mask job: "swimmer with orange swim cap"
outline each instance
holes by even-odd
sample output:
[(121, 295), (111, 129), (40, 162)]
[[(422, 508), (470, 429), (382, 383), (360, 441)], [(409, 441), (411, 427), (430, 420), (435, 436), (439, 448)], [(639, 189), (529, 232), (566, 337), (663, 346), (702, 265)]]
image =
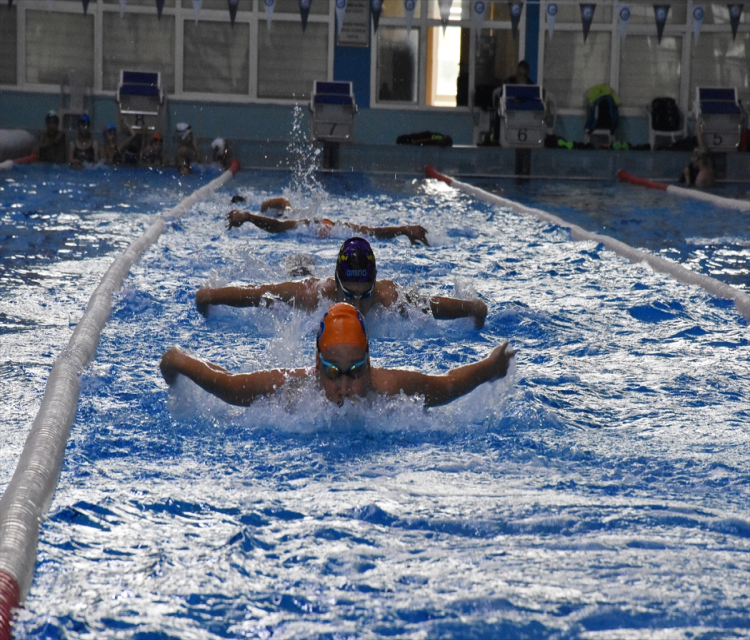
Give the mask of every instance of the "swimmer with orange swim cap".
[(202, 314), (208, 316), (211, 305), (227, 305), (237, 307), (257, 306), (279, 300), (309, 312), (314, 311), (322, 301), (350, 303), (364, 315), (374, 308), (400, 304), (400, 312), (405, 315), (414, 304), (437, 319), (455, 319), (465, 317), (473, 317), (476, 329), (482, 329), (487, 313), (487, 305), (479, 299), (469, 300), (436, 296), (423, 300), (416, 300), (412, 294), (406, 294), (399, 301), (399, 289), (393, 281), (376, 279), (376, 265), (375, 256), (370, 245), (364, 238), (354, 237), (345, 241), (340, 248), (333, 277), (323, 279), (311, 278), (301, 281), (239, 287), (203, 288), (196, 293), (196, 304)]
[(323, 318), (317, 338), (316, 362), (314, 367), (294, 369), (279, 369), (240, 374), (233, 374), (221, 367), (189, 355), (176, 346), (162, 356), (160, 364), (162, 374), (169, 386), (175, 382), (178, 374), (184, 375), (204, 389), (228, 403), (243, 406), (250, 405), (259, 397), (273, 395), (292, 379), (315, 378), (327, 399), (341, 406), (347, 398), (364, 397), (370, 392), (382, 395), (424, 396), (425, 406), (434, 406), (447, 403), (473, 390), (482, 383), (504, 377), (515, 352), (508, 347), (507, 341), (494, 349), (488, 357), (478, 362), (455, 368), (442, 375), (430, 375), (415, 371), (373, 367), (370, 362), (369, 345), (363, 316), (348, 303), (337, 303), (330, 308)]
[[(426, 236), (427, 231), (424, 227), (417, 225), (402, 225), (379, 227), (373, 227), (346, 222), (337, 223), (326, 218), (320, 219), (279, 220), (251, 213), (247, 211), (233, 210), (227, 214), (227, 230), (240, 226), (245, 222), (249, 222), (270, 233), (280, 233), (292, 230), (300, 226), (315, 226), (317, 235), (321, 237), (328, 237), (334, 227), (338, 224), (345, 226), (358, 234), (369, 235), (379, 239), (390, 239), (402, 235), (408, 238), (412, 244), (422, 244), (430, 246)], [(284, 197), (279, 197), (264, 201), (260, 207), (261, 212), (276, 211), (278, 216), (292, 209), (291, 203)]]

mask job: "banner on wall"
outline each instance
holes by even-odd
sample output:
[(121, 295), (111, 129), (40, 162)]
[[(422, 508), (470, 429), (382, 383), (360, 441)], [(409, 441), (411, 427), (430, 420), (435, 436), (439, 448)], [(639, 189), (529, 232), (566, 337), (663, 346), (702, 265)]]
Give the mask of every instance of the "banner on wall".
[[(235, 22), (238, 6), (239, 0), (228, 0), (228, 5), (230, 16), (230, 21), (232, 28)], [(159, 1), (164, 2), (164, 0), (156, 0)]]
[(352, 47), (368, 47), (370, 42), (370, 5), (368, 0), (346, 0), (346, 12), (344, 21), (337, 36), (337, 42), (338, 46)]
[(547, 6), (546, 13), (548, 40), (552, 39), (553, 32), (555, 24), (556, 16), (558, 12), (558, 7), (556, 3), (549, 3)]
[(376, 33), (378, 28), (380, 15), (382, 10), (382, 0), (370, 0), (370, 8), (372, 17), (374, 32)]
[(664, 29), (670, 7), (670, 5), (654, 5), (654, 12), (656, 25), (657, 29), (658, 43), (660, 44), (662, 39)]
[(596, 7), (596, 3), (581, 3), (580, 6), (581, 18), (583, 30), (584, 43), (586, 42), (590, 29), (591, 23), (592, 23)]
[(450, 15), (450, 11), (452, 4), (453, 0), (438, 0), (440, 17), (442, 23), (444, 28), (445, 28), (448, 23)]
[(164, 6), (165, 0), (156, 0), (157, 15), (159, 20), (161, 18)]
[(693, 26), (694, 46), (697, 46), (698, 41), (704, 16), (704, 8), (701, 6), (695, 6), (693, 10)]
[(478, 40), (481, 36), (482, 27), (486, 10), (486, 5), (484, 0), (474, 0), (473, 7), (474, 22), (477, 36)]
[(414, 15), (415, 10), (416, 0), (403, 0), (404, 2), (405, 18), (406, 22), (407, 40), (409, 36), (411, 31)]
[(731, 28), (732, 29), (733, 41), (736, 40), (736, 37), (740, 20), (744, 5), (742, 4), (728, 4)]
[(311, 4), (311, 0), (299, 0), (299, 7), (302, 24), (303, 33), (305, 31), (308, 19)]
[(514, 39), (517, 39), (520, 20), (523, 8), (523, 2), (509, 2), (509, 8), (511, 19), (512, 31)]
[(335, 11), (337, 26), (337, 36), (340, 35), (344, 20), (345, 16), (346, 8), (346, 0), (335, 0)]
[(272, 22), (275, 5), (275, 0), (264, 0), (265, 18), (266, 16), (267, 28), (270, 32)]
[(619, 21), (619, 31), (620, 35), (621, 43), (626, 39), (629, 22), (631, 15), (631, 10), (629, 5), (621, 5), (619, 9), (618, 15)]

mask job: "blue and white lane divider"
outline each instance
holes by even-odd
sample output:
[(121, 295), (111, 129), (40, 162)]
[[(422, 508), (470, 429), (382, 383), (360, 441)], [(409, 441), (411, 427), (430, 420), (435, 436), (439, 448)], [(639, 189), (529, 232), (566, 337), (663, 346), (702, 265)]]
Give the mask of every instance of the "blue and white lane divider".
[(709, 276), (696, 273), (678, 264), (639, 249), (634, 248), (608, 236), (587, 231), (554, 215), (493, 194), (476, 187), (441, 174), (428, 165), (425, 169), (427, 177), (442, 181), (478, 199), (510, 209), (517, 213), (530, 215), (545, 222), (569, 229), (573, 238), (577, 240), (593, 241), (602, 244), (611, 250), (635, 263), (646, 263), (655, 271), (669, 274), (681, 283), (700, 286), (712, 295), (722, 298), (733, 300), (737, 309), (745, 319), (750, 320), (750, 296), (744, 292)]
[(0, 501), (0, 640), (10, 640), (12, 610), (23, 602), (31, 586), (36, 560), (36, 552), (40, 518), (50, 506), (57, 483), (71, 426), (75, 417), (80, 388), (79, 377), (94, 357), (102, 330), (111, 313), (112, 297), (120, 288), (131, 267), (165, 229), (170, 219), (179, 218), (186, 214), (194, 204), (225, 184), (240, 168), (236, 159), (227, 171), (183, 200), (166, 214), (159, 215), (146, 231), (117, 258), (104, 275), (89, 301), (85, 314), (79, 322), (67, 346), (54, 364), (47, 383), (41, 406), (26, 441), (15, 472)]

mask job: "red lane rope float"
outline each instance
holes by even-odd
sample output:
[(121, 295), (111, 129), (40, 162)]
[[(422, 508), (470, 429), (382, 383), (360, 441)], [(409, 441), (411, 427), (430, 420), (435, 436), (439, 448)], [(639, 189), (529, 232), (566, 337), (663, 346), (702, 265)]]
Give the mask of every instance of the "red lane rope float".
[(619, 170), (617, 176), (621, 181), (649, 188), (667, 191), (667, 185), (642, 178), (634, 176), (623, 170)]
[[(750, 295), (716, 279), (690, 270), (679, 264), (628, 245), (609, 236), (588, 231), (555, 215), (488, 192), (469, 184), (439, 173), (431, 167), (426, 167), (425, 172), (428, 177), (442, 181), (480, 200), (506, 208), (516, 213), (531, 216), (543, 222), (569, 229), (573, 240), (590, 241), (602, 244), (611, 250), (635, 263), (645, 262), (655, 271), (669, 274), (681, 283), (700, 286), (714, 296), (733, 300), (738, 310), (746, 319), (750, 321)], [(668, 191), (677, 193), (694, 191), (670, 186)], [(701, 194), (714, 199), (718, 197), (710, 194)]]
[(157, 216), (149, 228), (116, 258), (89, 299), (86, 311), (77, 324), (67, 346), (55, 362), (49, 375), (41, 405), (30, 431), (13, 475), (0, 500), (0, 640), (11, 638), (11, 610), (23, 602), (29, 591), (34, 573), (40, 519), (51, 504), (62, 464), (68, 437), (75, 417), (80, 388), (79, 376), (93, 359), (104, 326), (111, 315), (112, 297), (120, 288), (131, 267), (151, 244), (155, 243), (171, 221), (188, 213), (194, 204), (226, 183), (239, 169), (239, 162), (234, 160), (229, 170), (194, 192), (165, 214)]
[(0, 570), (0, 640), (11, 640), (11, 632), (12, 610), (19, 606), (20, 594), (20, 589), (15, 579), (6, 571)]

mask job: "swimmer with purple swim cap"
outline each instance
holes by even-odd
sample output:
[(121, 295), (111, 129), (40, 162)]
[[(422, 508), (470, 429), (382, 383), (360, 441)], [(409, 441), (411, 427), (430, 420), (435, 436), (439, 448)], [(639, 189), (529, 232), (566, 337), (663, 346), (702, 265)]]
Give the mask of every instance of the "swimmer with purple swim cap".
[(507, 341), (494, 349), (488, 357), (478, 362), (453, 369), (442, 375), (429, 375), (415, 371), (374, 367), (370, 362), (369, 343), (363, 317), (354, 307), (346, 303), (338, 303), (333, 305), (323, 317), (316, 341), (316, 361), (313, 367), (293, 369), (279, 369), (237, 374), (233, 374), (222, 367), (189, 355), (179, 347), (173, 347), (162, 356), (160, 368), (165, 381), (171, 386), (179, 375), (184, 375), (204, 389), (228, 403), (243, 406), (250, 405), (259, 397), (273, 395), (292, 380), (312, 378), (329, 400), (341, 407), (347, 398), (363, 397), (369, 394), (423, 396), (426, 407), (445, 404), (471, 391), (482, 383), (504, 377), (515, 352), (508, 347)]
[[(226, 305), (236, 307), (246, 307), (272, 304), (278, 300), (309, 312), (316, 310), (320, 303), (348, 302), (366, 316), (373, 307), (389, 307), (397, 303), (402, 314), (408, 314), (410, 306), (416, 306), (420, 301), (404, 296), (408, 305), (399, 300), (399, 288), (392, 280), (376, 280), (377, 271), (375, 257), (369, 242), (360, 236), (346, 240), (341, 246), (336, 264), (334, 276), (325, 279), (311, 278), (301, 281), (241, 287), (201, 288), (196, 295), (196, 304), (201, 313), (207, 317), (211, 305)], [(482, 329), (487, 313), (487, 306), (480, 299), (470, 300), (433, 296), (421, 304), (422, 311), (431, 313), (437, 319), (453, 319), (472, 316), (477, 329)]]

